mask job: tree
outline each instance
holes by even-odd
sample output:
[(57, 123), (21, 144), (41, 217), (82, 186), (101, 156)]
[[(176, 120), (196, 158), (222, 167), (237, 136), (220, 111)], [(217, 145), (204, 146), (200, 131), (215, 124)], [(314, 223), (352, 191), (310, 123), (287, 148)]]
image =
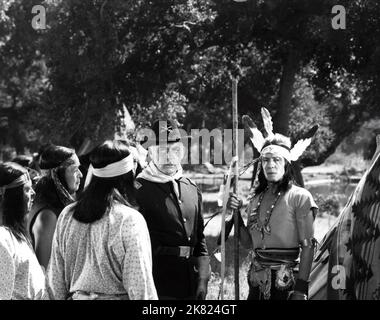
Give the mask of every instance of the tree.
[[(347, 30), (332, 30), (331, 23), (333, 1), (270, 0), (266, 1), (248, 0), (244, 3), (225, 0), (213, 2), (208, 0), (122, 1), (93, 0), (89, 1), (69, 0), (46, 1), (48, 30), (32, 32), (26, 13), (30, 15), (31, 1), (14, 0), (13, 13), (16, 24), (12, 29), (11, 45), (1, 47), (4, 67), (16, 57), (21, 69), (11, 67), (2, 71), (0, 95), (8, 98), (13, 87), (18, 88), (13, 95), (17, 97), (20, 108), (18, 123), (38, 131), (45, 140), (79, 147), (87, 137), (95, 142), (112, 137), (119, 121), (118, 115), (125, 105), (138, 126), (146, 125), (155, 118), (165, 115), (177, 119), (188, 129), (203, 127), (211, 129), (229, 127), (231, 99), (230, 76), (239, 75), (239, 114), (250, 114), (261, 127), (258, 116), (263, 105), (274, 115), (275, 131), (286, 133), (290, 130), (294, 140), (316, 121), (321, 125), (314, 144), (303, 160), (304, 165), (318, 164), (323, 162), (354, 127), (359, 127), (368, 117), (378, 113), (375, 102), (378, 94), (378, 39), (373, 46), (368, 34), (378, 35), (378, 5), (373, 1), (341, 1), (347, 10)], [(11, 79), (25, 79), (15, 87)]]
[(14, 0), (2, 2), (0, 9), (0, 117), (5, 122), (1, 129), (7, 143), (15, 147), (18, 153), (23, 153), (26, 146), (35, 147), (37, 143), (36, 129), (29, 121), (33, 113), (33, 109), (40, 105), (46, 90), (46, 69), (39, 49), (39, 32), (33, 29), (31, 25), (32, 16), (31, 9), (34, 4), (32, 0)]
[[(239, 112), (258, 116), (261, 105), (269, 108), (274, 116), (275, 131), (286, 134), (291, 131), (293, 140), (308, 129), (311, 122), (319, 122), (321, 127), (317, 135), (315, 144), (318, 148), (307, 154), (303, 161), (305, 165), (320, 164), (333, 153), (339, 144), (355, 127), (359, 128), (368, 116), (368, 104), (359, 99), (364, 91), (363, 81), (359, 73), (365, 71), (353, 65), (353, 55), (359, 62), (366, 53), (353, 50), (352, 37), (358, 37), (352, 31), (361, 29), (363, 5), (369, 12), (375, 4), (365, 4), (360, 1), (343, 1), (343, 5), (347, 8), (348, 22), (347, 30), (334, 30), (331, 26), (331, 8), (336, 4), (332, 1), (317, 1), (309, 2), (296, 0), (290, 1), (248, 1), (243, 4), (225, 0), (216, 2), (214, 8), (217, 13), (213, 29), (208, 36), (208, 47), (197, 57), (202, 71), (201, 76), (194, 76), (195, 81), (201, 78), (205, 93), (201, 100), (209, 111), (222, 107), (229, 111), (229, 82), (228, 75), (234, 67), (240, 69), (241, 79), (239, 85)], [(196, 105), (198, 101), (195, 96), (190, 102)], [(372, 20), (378, 22), (378, 17), (372, 14)], [(367, 30), (367, 43), (372, 38), (368, 36), (371, 32)], [(225, 123), (230, 119), (221, 119), (221, 123)], [(189, 88), (198, 94), (200, 90)], [(218, 67), (214, 68), (215, 60)]]
[[(188, 40), (187, 30), (194, 24), (201, 24), (210, 18), (195, 5), (197, 1), (126, 1), (122, 0), (108, 1), (85, 1), (70, 0), (53, 2), (49, 7), (49, 29), (44, 41), (43, 51), (49, 70), (50, 89), (48, 94), (49, 102), (38, 114), (38, 119), (45, 118), (43, 132), (63, 142), (70, 141), (72, 145), (79, 146), (86, 136), (96, 141), (112, 136), (116, 123), (115, 118), (118, 111), (124, 104), (138, 123), (143, 124), (152, 118), (152, 110), (156, 107), (164, 106), (174, 118), (181, 115), (186, 99), (178, 92), (176, 83), (178, 71), (182, 66), (187, 53), (184, 49)], [(144, 120), (141, 115), (148, 116)]]
[[(0, 2), (0, 22), (4, 23), (5, 21), (9, 20), (9, 17), (8, 17), (6, 12), (14, 0), (2, 0), (4, 1)], [(2, 27), (3, 29), (3, 26)]]

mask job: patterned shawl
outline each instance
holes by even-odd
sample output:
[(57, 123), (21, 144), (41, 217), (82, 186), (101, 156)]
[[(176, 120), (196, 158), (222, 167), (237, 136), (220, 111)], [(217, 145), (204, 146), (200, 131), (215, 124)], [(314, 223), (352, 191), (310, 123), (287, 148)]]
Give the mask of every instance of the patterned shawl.
[(309, 299), (346, 300), (380, 300), (380, 153), (364, 175), (340, 215), (337, 221), (322, 241), (321, 246), (317, 252), (314, 261), (310, 278), (311, 282), (309, 295)]
[(66, 206), (76, 201), (75, 200), (75, 199), (67, 190), (62, 184), (59, 179), (57, 172), (58, 168), (53, 168), (50, 173), (54, 183), (58, 196), (63, 205)]

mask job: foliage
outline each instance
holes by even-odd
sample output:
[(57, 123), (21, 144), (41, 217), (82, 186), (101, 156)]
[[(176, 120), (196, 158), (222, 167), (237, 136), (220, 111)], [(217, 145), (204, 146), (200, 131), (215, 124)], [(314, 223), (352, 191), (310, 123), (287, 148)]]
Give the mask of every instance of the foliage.
[[(350, 34), (345, 31), (336, 31), (331, 28), (331, 7), (336, 4), (332, 1), (315, 1), (311, 4), (304, 1), (248, 1), (244, 3), (234, 3), (230, 1), (221, 1), (214, 4), (217, 14), (214, 24), (215, 28), (210, 34), (207, 47), (194, 56), (194, 64), (191, 73), (185, 75), (190, 79), (182, 89), (189, 98), (188, 127), (202, 122), (210, 128), (231, 123), (230, 74), (240, 75), (239, 90), (239, 110), (241, 114), (248, 113), (261, 126), (260, 108), (264, 106), (268, 108), (274, 117), (275, 131), (285, 133), (290, 132), (294, 141), (308, 130), (313, 123), (321, 125), (311, 147), (302, 159), (303, 165), (314, 165), (322, 163), (351, 131), (355, 125), (358, 129), (365, 120), (367, 115), (365, 106), (360, 103), (360, 79), (353, 74), (354, 68), (350, 63), (351, 49), (349, 45)], [(351, 11), (360, 9), (345, 2)], [(206, 111), (197, 109), (200, 104)]]
[(337, 217), (340, 213), (340, 207), (339, 196), (336, 194), (326, 195), (316, 194), (315, 197), (315, 201), (317, 204), (319, 208), (319, 214), (320, 216), (324, 212)]
[[(55, 1), (50, 8), (51, 23), (44, 44), (44, 50), (49, 68), (49, 76), (51, 87), (49, 108), (45, 108), (39, 115), (46, 118), (44, 131), (77, 145), (83, 137), (89, 136), (94, 140), (100, 140), (111, 135), (114, 129), (116, 111), (126, 105), (132, 116), (139, 122), (146, 122), (156, 116), (183, 114), (183, 104), (186, 99), (171, 84), (176, 82), (178, 70), (182, 69), (189, 40), (187, 33), (188, 26), (203, 24), (210, 19), (205, 11), (201, 11), (194, 1), (127, 1), (121, 0), (109, 1)], [(143, 116), (148, 117), (140, 121)]]
[(6, 18), (0, 20), (0, 118), (4, 119), (4, 125), (0, 129), (4, 140), (11, 145), (15, 147), (18, 152), (22, 152), (25, 146), (32, 146), (36, 147), (38, 143), (37, 138), (37, 126), (30, 121), (35, 108), (38, 108), (41, 104), (47, 91), (47, 70), (42, 57), (39, 47), (39, 32), (33, 29), (31, 25), (32, 16), (31, 11), (34, 1), (30, 0), (5, 1), (5, 7)]
[(293, 98), (293, 107), (291, 113), (290, 121), (289, 125), (292, 139), (295, 142), (314, 125), (318, 124), (319, 128), (310, 145), (306, 150), (302, 157), (303, 165), (311, 165), (315, 164), (317, 159), (326, 153), (327, 148), (335, 138), (334, 128), (331, 127), (331, 119), (329, 107), (327, 104), (320, 103), (316, 101), (313, 88), (310, 85), (305, 78), (298, 77), (298, 78), (295, 84), (295, 90)]
[[(352, 58), (355, 53), (351, 45), (352, 37), (359, 41), (359, 36), (351, 31), (360, 31), (365, 22), (360, 15), (364, 8), (377, 11), (378, 5), (373, 2), (342, 2), (348, 10), (349, 24), (346, 31), (333, 31), (330, 24), (332, 1), (316, 1), (311, 5), (301, 1), (272, 1), (260, 2), (250, 1), (245, 4), (242, 10), (231, 4), (227, 7), (220, 5), (220, 11), (226, 10), (224, 16), (232, 15), (228, 10), (237, 12), (234, 20), (239, 22), (227, 25), (233, 30), (229, 33), (236, 43), (244, 48), (241, 56), (235, 46), (233, 50), (244, 72), (239, 97), (239, 110), (243, 110), (247, 104), (247, 111), (258, 115), (260, 104), (267, 106), (275, 116), (281, 108), (281, 98), (277, 88), (281, 82), (280, 75), (286, 66), (285, 62), (289, 54), (289, 48), (296, 48), (299, 65), (299, 69), (295, 78), (290, 115), (289, 126), (293, 140), (307, 130), (311, 123), (318, 122), (320, 128), (314, 141), (303, 159), (303, 165), (321, 164), (334, 151), (341, 141), (351, 133), (354, 127), (358, 129), (368, 117), (368, 110), (372, 109), (371, 117), (379, 113), (380, 109), (368, 106), (362, 97), (363, 82), (354, 61), (360, 61), (361, 52), (356, 58)], [(268, 64), (258, 63), (267, 72), (259, 74), (259, 80), (250, 78), (249, 68), (253, 63), (243, 64), (241, 57), (246, 57), (250, 53), (249, 46), (259, 52), (257, 56), (266, 57)], [(253, 85), (246, 91), (245, 83), (255, 84), (265, 83), (256, 93)], [(269, 94), (258, 106), (255, 101), (264, 92)], [(283, 114), (276, 122), (287, 122)], [(368, 36), (360, 41), (366, 40), (369, 47), (372, 42)], [(376, 23), (375, 16), (371, 15), (371, 22)], [(247, 94), (254, 95), (246, 102)], [(366, 35), (372, 33), (373, 25)], [(373, 97), (372, 93), (365, 97)], [(353, 14), (356, 19), (350, 19)], [(252, 74), (258, 74), (256, 70)]]
[(7, 15), (6, 11), (7, 11), (14, 0), (2, 0), (0, 3), (0, 22), (3, 22), (9, 20), (9, 17)]
[(263, 105), (273, 113), (276, 131), (290, 132), (294, 141), (314, 123), (319, 123), (320, 127), (312, 145), (302, 159), (303, 165), (321, 164), (354, 128), (359, 128), (362, 123), (380, 112), (376, 104), (379, 92), (379, 27), (380, 7), (376, 1), (340, 1), (347, 8), (347, 30), (335, 30), (331, 28), (331, 7), (337, 3), (331, 0), (316, 0), (308, 3), (303, 0), (249, 0), (245, 2), (200, 0), (112, 0), (47, 0), (41, 4), (47, 7), (47, 30), (33, 30), (30, 25), (32, 0), (7, 0), (0, 5), (0, 76), (0, 117), (6, 116), (10, 124), (6, 130), (7, 141), (21, 148), (37, 137), (57, 143), (79, 147), (87, 137), (95, 142), (112, 137), (122, 118), (118, 115), (125, 105), (138, 126), (144, 126), (159, 117), (174, 118), (187, 129), (203, 127), (211, 129), (218, 127), (231, 127), (231, 76), (239, 76), (239, 114), (250, 114), (261, 129), (260, 109)]

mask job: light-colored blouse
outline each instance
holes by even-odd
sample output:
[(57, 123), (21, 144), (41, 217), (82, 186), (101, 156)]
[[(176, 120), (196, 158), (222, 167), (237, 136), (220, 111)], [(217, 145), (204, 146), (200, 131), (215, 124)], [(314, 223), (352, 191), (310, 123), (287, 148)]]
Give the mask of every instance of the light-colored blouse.
[[(248, 222), (247, 226), (250, 232), (253, 244), (253, 249), (260, 248), (293, 248), (298, 247), (303, 240), (311, 240), (314, 236), (314, 227), (313, 229), (314, 218), (312, 208), (318, 208), (309, 191), (298, 186), (292, 185), (290, 189), (284, 193), (282, 192), (272, 212), (269, 222), (270, 230), (270, 234), (264, 233), (264, 240), (262, 237), (262, 233), (256, 229), (252, 227), (253, 222), (259, 218), (263, 223), (266, 216), (265, 209), (261, 208), (260, 213), (253, 216), (254, 210), (257, 206), (260, 195), (256, 195), (251, 201), (247, 208), (248, 218)], [(262, 203), (262, 207), (270, 208), (270, 205)]]
[(66, 207), (59, 216), (52, 244), (52, 250), (47, 272), (49, 286), (55, 299), (66, 299), (76, 291), (108, 295), (127, 295), (132, 300), (145, 300), (158, 299), (152, 275), (152, 263), (150, 238), (146, 223), (143, 217), (138, 211), (121, 204), (115, 204), (112, 209), (99, 220), (92, 223), (82, 223), (73, 218), (73, 205)]
[(26, 240), (19, 241), (15, 237), (6, 227), (0, 226), (0, 300), (33, 300), (48, 299), (49, 297), (46, 288), (45, 276), (41, 266), (40, 266), (33, 250)]

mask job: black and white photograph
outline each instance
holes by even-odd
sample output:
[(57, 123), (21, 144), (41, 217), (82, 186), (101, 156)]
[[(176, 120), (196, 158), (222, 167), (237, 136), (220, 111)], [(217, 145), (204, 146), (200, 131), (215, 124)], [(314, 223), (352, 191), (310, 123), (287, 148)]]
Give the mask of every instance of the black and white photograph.
[(248, 311), (261, 300), (380, 300), (380, 1), (369, 0), (0, 0), (0, 300), (136, 300), (133, 312), (141, 317), (218, 316), (241, 315), (243, 302)]

